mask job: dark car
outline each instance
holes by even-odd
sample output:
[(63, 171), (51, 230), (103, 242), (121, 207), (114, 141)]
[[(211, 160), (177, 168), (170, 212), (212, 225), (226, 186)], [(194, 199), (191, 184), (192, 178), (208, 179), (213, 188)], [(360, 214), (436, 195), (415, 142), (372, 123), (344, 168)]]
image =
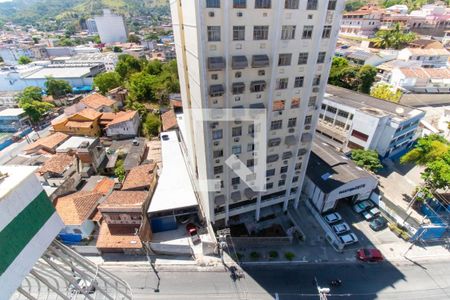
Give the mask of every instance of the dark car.
[(382, 216), (379, 216), (371, 220), (369, 225), (371, 229), (375, 231), (379, 231), (387, 227), (387, 225), (388, 221)]
[(362, 248), (357, 251), (357, 259), (358, 259), (365, 262), (379, 262), (384, 260), (383, 256), (379, 250), (374, 248)]

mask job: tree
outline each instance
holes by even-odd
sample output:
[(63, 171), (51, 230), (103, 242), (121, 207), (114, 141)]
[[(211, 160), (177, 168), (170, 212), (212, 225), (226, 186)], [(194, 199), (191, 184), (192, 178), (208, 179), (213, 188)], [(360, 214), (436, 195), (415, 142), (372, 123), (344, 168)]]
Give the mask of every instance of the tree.
[(373, 172), (375, 172), (382, 167), (379, 157), (377, 152), (373, 150), (369, 150), (357, 149), (358, 150), (353, 150), (351, 153), (351, 158), (358, 166)]
[(49, 111), (54, 107), (53, 104), (45, 102), (37, 101), (33, 100), (35, 101), (27, 102), (23, 103), (19, 105), (31, 119), (31, 121), (35, 123), (41, 120), (45, 113)]
[(346, 58), (340, 57), (333, 57), (331, 66), (330, 71), (328, 83), (333, 85), (340, 86), (340, 81), (341, 71), (349, 66), (349, 62)]
[(392, 86), (388, 84), (384, 83), (379, 83), (371, 88), (370, 93), (371, 96), (376, 98), (390, 101), (395, 102), (399, 102), (400, 99), (403, 93), (399, 90), (395, 91), (392, 90)]
[(375, 38), (371, 40), (375, 47), (385, 49), (389, 48), (398, 49), (402, 48), (406, 44), (416, 39), (416, 35), (412, 32), (406, 33), (400, 23), (396, 22), (393, 28), (380, 30), (375, 34)]
[(121, 48), (117, 46), (113, 46), (112, 51), (116, 53), (120, 53), (123, 52)]
[(126, 172), (124, 166), (124, 161), (120, 159), (118, 160), (117, 161), (114, 169), (114, 173), (115, 175), (119, 180), (121, 183), (125, 178)]
[(448, 189), (450, 186), (450, 152), (448, 152), (433, 161), (427, 163), (424, 172), (422, 172), (421, 177), (425, 180), (425, 185), (433, 190), (440, 189)]
[(356, 0), (354, 1), (346, 1), (345, 6), (345, 10), (348, 11), (353, 11), (357, 10), (363, 6), (364, 6), (365, 2), (363, 1)]
[(161, 122), (159, 116), (152, 114), (148, 114), (146, 117), (144, 122), (142, 126), (144, 134), (148, 136), (149, 137), (153, 136), (157, 136), (159, 133), (161, 125)]
[(144, 104), (140, 103), (136, 101), (133, 101), (129, 99), (126, 104), (126, 108), (132, 110), (138, 111), (138, 112), (141, 117), (145, 117), (147, 113), (147, 109)]
[(30, 103), (33, 101), (42, 101), (42, 92), (41, 88), (34, 86), (28, 86), (30, 87), (26, 87), (21, 93), (18, 98), (19, 105), (22, 103)]
[(48, 77), (46, 82), (45, 83), (48, 95), (51, 95), (56, 98), (62, 97), (67, 95), (67, 94), (72, 92), (72, 88), (70, 84), (67, 81), (63, 80), (58, 80), (51, 77)]
[(144, 72), (145, 72), (151, 75), (159, 75), (162, 71), (163, 64), (158, 60), (154, 60), (145, 64), (144, 69), (143, 67)]
[(416, 144), (414, 148), (407, 153), (401, 157), (400, 161), (402, 164), (409, 163), (415, 163), (421, 165), (425, 165), (428, 163), (438, 160), (447, 155), (450, 150), (450, 143), (441, 136), (436, 134), (432, 134), (418, 139)]
[(113, 72), (108, 72), (97, 75), (94, 79), (94, 86), (96, 86), (100, 91), (103, 94), (114, 88), (121, 86), (123, 82), (120, 75), (116, 72), (112, 71)]
[(139, 44), (140, 42), (140, 40), (138, 36), (133, 34), (130, 34), (128, 37), (128, 42), (133, 43)]
[(18, 64), (23, 65), (29, 64), (29, 63), (33, 61), (28, 57), (26, 56), (20, 56), (18, 60)]
[(143, 72), (132, 74), (129, 80), (128, 90), (129, 90), (130, 99), (136, 101), (155, 101), (155, 88), (158, 83), (158, 78), (154, 75), (150, 75)]
[(357, 76), (360, 82), (358, 86), (358, 91), (368, 94), (370, 93), (370, 90), (372, 85), (375, 80), (375, 77), (377, 73), (377, 69), (374, 67), (370, 65), (363, 65), (359, 70), (357, 74)]
[(151, 33), (146, 35), (145, 35), (144, 39), (148, 41), (148, 40), (153, 41), (159, 41), (159, 39), (160, 39), (158, 34), (156, 33)]
[(116, 66), (115, 70), (124, 80), (128, 80), (131, 75), (135, 73), (141, 72), (142, 68), (140, 61), (134, 57), (130, 55), (126, 54), (122, 54), (120, 55), (119, 56), (119, 60)]

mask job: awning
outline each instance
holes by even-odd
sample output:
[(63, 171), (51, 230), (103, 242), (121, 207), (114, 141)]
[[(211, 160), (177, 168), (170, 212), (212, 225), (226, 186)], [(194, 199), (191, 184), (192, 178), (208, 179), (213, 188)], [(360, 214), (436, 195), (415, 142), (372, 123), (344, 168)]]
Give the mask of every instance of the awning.
[(256, 197), (258, 193), (254, 191), (250, 188), (246, 188), (244, 191), (245, 196), (250, 199), (255, 197), (255, 195)]
[(294, 154), (290, 151), (286, 151), (288, 152), (284, 152), (282, 155), (282, 159), (285, 160), (283, 159), (288, 159), (292, 157), (293, 155)]
[(225, 196), (223, 195), (218, 195), (220, 196), (216, 196), (215, 199), (215, 205), (220, 206), (220, 205), (224, 205), (225, 203)]
[(208, 60), (208, 70), (211, 71), (216, 71), (223, 70), (225, 67), (225, 61), (224, 57), (209, 57)]
[(240, 191), (234, 191), (236, 192), (232, 192), (230, 196), (231, 200), (236, 201), (242, 200), (241, 199), (241, 195)]
[(269, 59), (268, 55), (253, 55), (252, 58), (252, 67), (256, 68), (267, 67), (268, 67), (270, 63), (269, 64)]
[(253, 104), (250, 104), (249, 106), (250, 108), (259, 109), (264, 109), (265, 107), (264, 103), (257, 103)]
[(246, 56), (232, 56), (232, 69), (243, 69), (247, 67), (248, 67), (248, 61)]
[(279, 155), (277, 154), (274, 154), (267, 156), (267, 163), (271, 163), (277, 161), (279, 159)]
[(215, 85), (211, 85), (209, 89), (209, 92), (210, 96), (216, 95), (220, 94), (221, 95), (225, 92), (224, 87), (223, 85), (219, 84)]
[(306, 154), (307, 152), (307, 150), (303, 148), (301, 149), (299, 149), (298, 152), (298, 156), (301, 156)]
[(290, 135), (285, 138), (285, 144), (289, 146), (292, 146), (297, 144), (298, 143), (298, 139), (297, 137), (293, 135)]
[(244, 92), (245, 88), (245, 83), (241, 82), (237, 82), (232, 84), (232, 93), (235, 94), (242, 94)]

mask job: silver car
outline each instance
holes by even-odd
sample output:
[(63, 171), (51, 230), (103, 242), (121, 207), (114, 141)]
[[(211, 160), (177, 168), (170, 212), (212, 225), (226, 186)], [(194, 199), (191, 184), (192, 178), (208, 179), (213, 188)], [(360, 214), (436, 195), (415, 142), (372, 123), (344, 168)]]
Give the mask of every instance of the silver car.
[(343, 235), (339, 236), (340, 241), (345, 245), (349, 245), (358, 242), (358, 239), (354, 233), (350, 233)]
[(344, 233), (350, 231), (350, 226), (345, 222), (343, 222), (336, 225), (333, 225), (332, 227), (335, 233), (339, 235)]
[(325, 216), (324, 215), (324, 219), (328, 224), (332, 224), (337, 222), (341, 220), (342, 220), (342, 218), (339, 213), (331, 213)]

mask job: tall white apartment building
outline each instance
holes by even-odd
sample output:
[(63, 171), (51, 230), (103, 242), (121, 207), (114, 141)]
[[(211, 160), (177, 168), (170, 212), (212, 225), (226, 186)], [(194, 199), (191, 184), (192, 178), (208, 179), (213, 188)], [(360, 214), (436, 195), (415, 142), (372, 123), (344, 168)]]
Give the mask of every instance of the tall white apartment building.
[[(246, 213), (254, 214), (256, 221), (260, 218), (262, 210), (266, 207), (282, 204), (284, 211), (291, 205), (298, 204), (314, 132), (336, 42), (344, 1), (340, 0), (170, 0), (185, 123), (185, 133), (183, 137), (187, 149), (189, 163), (200, 186), (198, 193), (202, 207), (208, 221), (218, 224), (228, 224), (229, 218)], [(198, 109), (220, 109), (255, 108), (266, 109), (267, 141), (255, 141), (254, 134), (258, 129), (250, 122), (241, 121), (197, 122)], [(251, 169), (258, 163), (266, 163), (265, 191), (256, 191), (246, 183), (253, 179), (251, 174), (244, 181), (225, 162), (234, 153), (242, 163)], [(202, 188), (201, 183), (212, 179), (218, 180), (221, 184), (216, 190)], [(256, 162), (257, 152), (267, 145), (267, 156)]]
[(126, 42), (128, 37), (127, 33), (127, 29), (124, 20), (122, 16), (114, 14), (108, 9), (103, 9), (103, 16), (95, 16), (95, 23), (102, 43), (107, 43)]

